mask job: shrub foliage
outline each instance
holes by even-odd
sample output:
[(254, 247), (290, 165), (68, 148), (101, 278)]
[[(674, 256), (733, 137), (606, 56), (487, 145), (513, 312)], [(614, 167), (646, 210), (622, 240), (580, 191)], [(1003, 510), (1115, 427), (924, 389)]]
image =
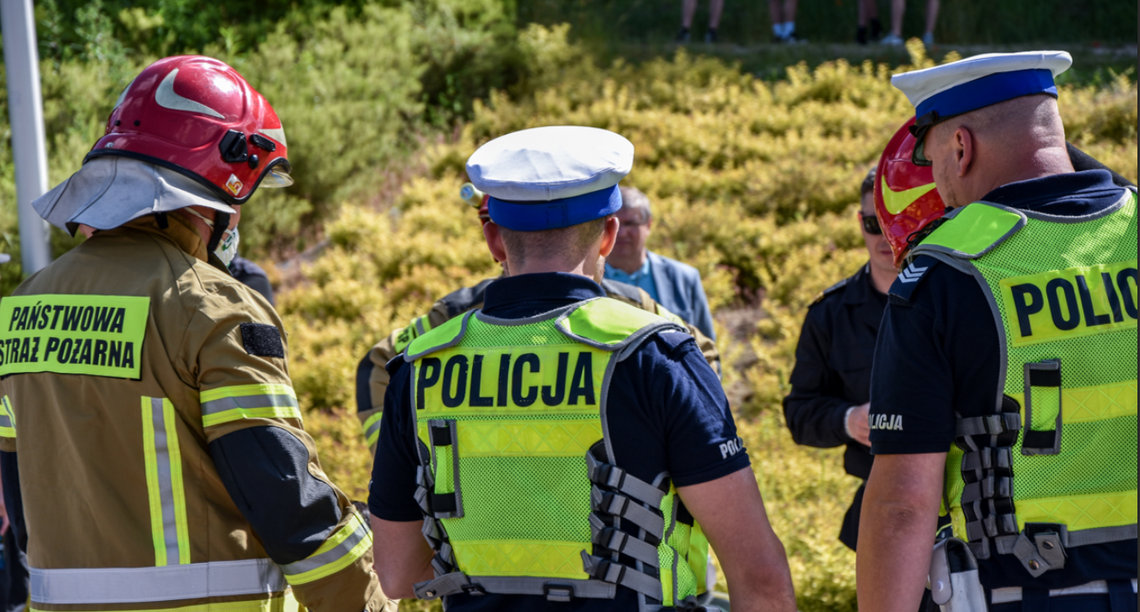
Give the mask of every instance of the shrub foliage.
[[(653, 198), (656, 221), (649, 248), (698, 267), (716, 319), (726, 387), (775, 528), (789, 552), (801, 610), (854, 610), (854, 556), (834, 539), (857, 481), (843, 474), (841, 452), (796, 447), (785, 429), (780, 409), (805, 309), (822, 289), (853, 272), (865, 259), (854, 213), (862, 176), (911, 109), (890, 83), (888, 65), (837, 61), (817, 66), (791, 65), (778, 80), (762, 81), (732, 65), (680, 51), (670, 58), (600, 68), (583, 49), (568, 40), (567, 26), (511, 26), (512, 3), (425, 1), (346, 5), (286, 19), (256, 34), (260, 43), (246, 53), (238, 29), (207, 45), (205, 52), (230, 61), (273, 102), (287, 129), (297, 186), (255, 196), (243, 217), (245, 253), (263, 261), (279, 286), (279, 305), (290, 335), (293, 382), (330, 474), (356, 499), (365, 499), (371, 461), (352, 413), (354, 368), (368, 347), (454, 289), (497, 274), (472, 211), (457, 200), (466, 158), (483, 142), (507, 132), (542, 125), (575, 124), (609, 129), (627, 136), (637, 149), (633, 173), (625, 180)], [(180, 0), (158, 1), (159, 12), (137, 11), (109, 0), (78, 5), (61, 0), (42, 3), (41, 28), (59, 27), (61, 7), (87, 12), (41, 65), (52, 185), (74, 172), (101, 131), (112, 102), (137, 71), (171, 46), (197, 35), (162, 25), (190, 5)], [(1127, 177), (1136, 180), (1137, 94), (1135, 82), (1123, 75), (1096, 86), (1063, 85), (1060, 100), (1070, 139)], [(11, 149), (0, 146), (0, 247), (14, 255), (0, 286), (5, 295), (20, 281)], [(919, 45), (910, 47), (912, 66), (931, 65)], [(276, 267), (264, 259), (269, 254), (289, 255), (307, 249)], [(6, 100), (0, 98), (0, 133), (8, 134)], [(56, 233), (57, 253), (76, 242)], [(99, 17), (118, 8), (119, 26)], [(227, 10), (221, 5), (206, 12), (212, 20)]]
[[(510, 131), (544, 125), (571, 124), (595, 126), (619, 132), (635, 143), (636, 161), (627, 182), (646, 192), (654, 201), (656, 221), (649, 248), (699, 267), (715, 315), (725, 367), (724, 381), (774, 525), (790, 556), (801, 611), (854, 610), (854, 556), (836, 540), (843, 513), (858, 482), (843, 473), (840, 451), (796, 447), (784, 426), (780, 405), (793, 361), (795, 344), (806, 308), (821, 290), (851, 273), (866, 260), (855, 216), (859, 183), (889, 138), (910, 112), (904, 97), (890, 86), (888, 68), (867, 63), (855, 67), (840, 60), (809, 71), (805, 66), (788, 67), (786, 79), (773, 83), (759, 81), (728, 65), (679, 53), (672, 59), (597, 69), (565, 40), (565, 30), (533, 26), (524, 34), (540, 51), (530, 78), (540, 84), (532, 97), (520, 98), (498, 91), (474, 106), (474, 115), (453, 138), (425, 146), (418, 152), (417, 169), (390, 202), (360, 197), (348, 203), (328, 226), (326, 244), (282, 298), (280, 307), (291, 334), (293, 377), (301, 402), (337, 442), (324, 455), (355, 495), (364, 495), (368, 463), (363, 444), (344, 444), (346, 430), (336, 416), (353, 405), (352, 376), (356, 363), (371, 344), (419, 314), (445, 293), (499, 273), (485, 248), (475, 214), (457, 199), (465, 159), (483, 142)], [(1070, 138), (1130, 178), (1136, 178), (1136, 87), (1125, 78), (1099, 89), (1068, 87), (1061, 92), (1062, 110), (1070, 124)], [(932, 64), (913, 46), (912, 63), (923, 66)]]

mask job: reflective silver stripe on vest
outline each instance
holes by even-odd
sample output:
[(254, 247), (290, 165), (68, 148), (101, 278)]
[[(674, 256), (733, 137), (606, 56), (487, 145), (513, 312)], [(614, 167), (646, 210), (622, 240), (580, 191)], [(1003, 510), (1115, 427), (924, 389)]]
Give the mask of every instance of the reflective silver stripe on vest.
[(349, 554), (357, 545), (368, 537), (369, 529), (359, 520), (354, 518), (348, 525), (355, 524), (356, 528), (348, 538), (330, 550), (293, 563), (281, 566), (281, 570), (288, 576), (293, 576), (314, 570), (334, 562)]
[(166, 565), (179, 565), (179, 547), (171, 469), (171, 462), (164, 415), (164, 402), (162, 398), (150, 398), (152, 423), (154, 434), (154, 448), (158, 479), (158, 493), (160, 501), (164, 540), (166, 549)]
[[(1056, 589), (1049, 589), (1049, 598), (1085, 594), (1105, 594), (1109, 592), (1107, 582), (1102, 579), (1073, 587)], [(992, 590), (992, 605), (1021, 601), (1023, 597), (1022, 587), (1006, 587)], [(1131, 583), (1133, 593), (1137, 592), (1137, 580), (1132, 578)]]
[(201, 403), (201, 408), (203, 416), (219, 413), (235, 409), (249, 409), (273, 407), (298, 407), (297, 400), (293, 397), (283, 394), (263, 394), (221, 398)]
[(543, 578), (535, 577), (468, 576), (460, 572), (454, 572), (414, 585), (416, 596), (421, 599), (431, 600), (446, 596), (468, 592), (465, 588), (477, 588), (489, 594), (523, 595), (548, 595), (551, 589), (565, 590), (572, 598), (613, 599), (616, 595), (616, 585), (593, 579), (584, 580)]
[(277, 565), (266, 559), (202, 563), (159, 567), (75, 569), (30, 569), (31, 599), (36, 604), (103, 604), (156, 602), (228, 596), (262, 594), (268, 595), (283, 591), (286, 585), (284, 577)]
[(368, 427), (365, 431), (365, 436), (366, 440), (371, 440), (373, 435), (377, 433), (380, 429), (381, 425), (381, 421), (378, 419)]

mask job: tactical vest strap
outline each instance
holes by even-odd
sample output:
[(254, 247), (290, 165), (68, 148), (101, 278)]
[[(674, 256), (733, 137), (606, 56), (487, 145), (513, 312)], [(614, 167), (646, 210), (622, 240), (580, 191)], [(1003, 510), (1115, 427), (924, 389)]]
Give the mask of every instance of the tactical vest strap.
[(657, 512), (645, 507), (623, 494), (603, 491), (594, 485), (591, 491), (591, 508), (596, 513), (620, 518), (633, 524), (647, 532), (647, 537), (655, 543), (660, 542), (664, 535), (664, 518)]
[(581, 552), (586, 573), (604, 582), (627, 587), (653, 599), (657, 599), (662, 594), (662, 587), (660, 579), (622, 564), (588, 554), (585, 550)]
[(592, 534), (592, 543), (612, 551), (624, 554), (647, 564), (655, 565), (659, 563), (658, 548), (634, 536), (609, 526), (596, 514), (591, 514), (589, 518)]
[(459, 518), (464, 516), (459, 473), (458, 438), (456, 421), (447, 419), (431, 419), (429, 423), (429, 439), (431, 443), (431, 459), (436, 473), (450, 474), (452, 483), (435, 483), (451, 490), (438, 493), (439, 485), (430, 492), (430, 507), (432, 515), (435, 519), (448, 518)]
[(1010, 432), (1020, 432), (1021, 425), (1020, 414), (1015, 412), (1004, 412), (1006, 413), (966, 418), (959, 418), (956, 422), (956, 432), (958, 437), (982, 435), (997, 435)]
[(619, 492), (639, 502), (658, 508), (666, 492), (652, 485), (629, 474), (624, 470), (612, 464), (601, 461), (594, 457), (592, 453), (586, 453), (586, 460), (589, 480), (596, 484)]

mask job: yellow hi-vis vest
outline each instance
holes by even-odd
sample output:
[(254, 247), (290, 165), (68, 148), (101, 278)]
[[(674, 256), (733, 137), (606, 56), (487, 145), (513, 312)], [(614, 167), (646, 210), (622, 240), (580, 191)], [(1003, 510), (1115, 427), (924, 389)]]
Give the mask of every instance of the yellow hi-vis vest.
[[(501, 321), (473, 310), (412, 341), (405, 357), (413, 366), (412, 392), (422, 466), (418, 473), (417, 499), (425, 514), (424, 533), (436, 552), (433, 562), (436, 579), (415, 586), (418, 597), (429, 599), (460, 593), (538, 595), (554, 601), (588, 598), (613, 599), (618, 585), (637, 591), (643, 609), (672, 606), (696, 595), (699, 581), (693, 566), (704, 567), (708, 546), (691, 546), (694, 525), (665, 472), (646, 483), (613, 464), (612, 443), (606, 434), (607, 389), (615, 366), (655, 332), (685, 329), (658, 316), (606, 297), (582, 302), (529, 319)], [(618, 523), (640, 527), (639, 537), (615, 528)]]
[(1001, 368), (993, 415), (957, 419), (957, 439), (947, 458), (946, 499), (956, 534), (964, 534), (979, 559), (994, 553), (1015, 555), (1032, 577), (1064, 566), (1065, 548), (1137, 538), (1137, 194), (1129, 190), (1114, 207), (1085, 217), (1058, 217), (979, 201), (957, 210), (914, 250), (914, 256), (929, 255), (973, 276), (980, 284), (1000, 330)]

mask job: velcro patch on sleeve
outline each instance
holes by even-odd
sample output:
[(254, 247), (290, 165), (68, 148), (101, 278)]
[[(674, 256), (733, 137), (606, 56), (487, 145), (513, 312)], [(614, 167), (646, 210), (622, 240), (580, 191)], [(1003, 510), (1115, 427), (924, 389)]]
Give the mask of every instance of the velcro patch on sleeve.
[(256, 356), (281, 358), (285, 358), (284, 347), (279, 330), (273, 325), (249, 322), (240, 324), (243, 346), (250, 355)]

